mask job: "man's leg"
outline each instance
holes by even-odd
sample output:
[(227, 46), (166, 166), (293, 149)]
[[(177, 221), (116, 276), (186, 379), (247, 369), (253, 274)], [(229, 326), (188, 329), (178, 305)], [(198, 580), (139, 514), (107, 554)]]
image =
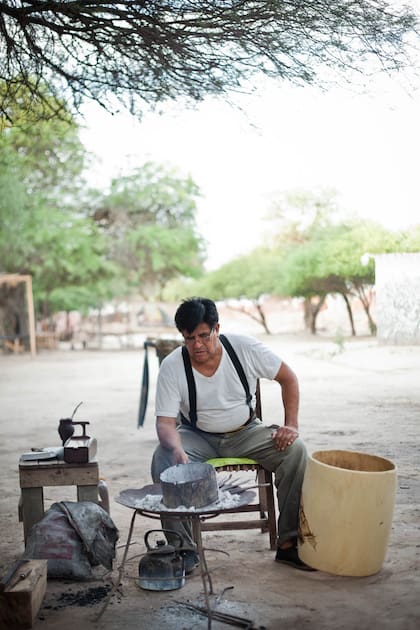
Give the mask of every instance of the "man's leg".
[[(256, 421), (241, 431), (225, 438), (220, 445), (221, 456), (244, 457), (249, 457), (254, 459), (268, 470), (275, 474), (274, 482), (276, 486), (279, 511), (278, 526), (278, 548), (292, 548), (291, 554), (297, 558), (296, 545), (298, 531), (300, 498), (307, 458), (306, 448), (302, 441), (298, 439), (283, 451), (276, 451), (271, 436), (273, 428)], [(292, 564), (297, 565), (299, 561)]]
[[(187, 427), (181, 426), (177, 429), (180, 433), (183, 447), (191, 462), (202, 462), (217, 456), (217, 452), (202, 435), (202, 434)], [(192, 537), (191, 520), (187, 518), (175, 518), (170, 516), (166, 517), (162, 515), (161, 520), (162, 528), (175, 531), (183, 537), (185, 547), (195, 549), (195, 544)], [(169, 467), (174, 465), (171, 456), (171, 452), (159, 445), (155, 450), (152, 460), (151, 469), (152, 478), (154, 483), (160, 483), (160, 474)], [(168, 542), (175, 542), (177, 539), (169, 534), (167, 536)]]

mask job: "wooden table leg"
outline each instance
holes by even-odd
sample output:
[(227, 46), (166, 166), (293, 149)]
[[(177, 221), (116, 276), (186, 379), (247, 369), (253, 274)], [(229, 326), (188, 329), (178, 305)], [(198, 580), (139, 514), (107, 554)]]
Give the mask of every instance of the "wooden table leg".
[(34, 487), (32, 488), (21, 488), (22, 498), (22, 514), (25, 546), (29, 532), (33, 525), (41, 520), (44, 516), (44, 512), (43, 487)]
[(97, 503), (98, 501), (98, 487), (95, 485), (78, 485), (77, 488), (77, 501), (89, 501)]

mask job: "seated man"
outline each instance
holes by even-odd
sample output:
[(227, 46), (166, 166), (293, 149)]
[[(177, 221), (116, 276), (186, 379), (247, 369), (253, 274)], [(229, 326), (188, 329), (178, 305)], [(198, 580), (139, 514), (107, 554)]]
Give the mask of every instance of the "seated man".
[[(186, 350), (180, 347), (176, 349), (163, 360), (159, 372), (156, 397), (157, 432), (160, 443), (154, 453), (152, 463), (152, 478), (155, 483), (160, 483), (160, 474), (170, 466), (192, 462), (203, 462), (211, 458), (224, 457), (251, 457), (274, 474), (279, 509), (277, 561), (290, 564), (299, 569), (310, 570), (299, 558), (297, 552), (297, 534), (300, 497), (307, 456), (305, 446), (299, 438), (298, 423), (299, 390), (296, 375), (283, 361), (266, 346), (255, 338), (230, 333), (227, 337), (243, 369), (250, 392), (255, 392), (257, 379), (264, 378), (277, 381), (281, 388), (282, 410), (278, 417), (284, 416), (284, 425), (266, 426), (254, 413), (255, 397), (246, 396), (244, 383), (226, 347), (228, 343), (219, 333), (220, 326), (216, 304), (207, 298), (191, 298), (182, 302), (175, 313), (175, 325), (183, 336)], [(163, 528), (177, 530), (183, 537), (185, 546), (192, 548), (186, 555), (186, 571), (191, 571), (198, 561), (188, 519), (162, 518)], [(190, 409), (190, 388), (196, 391), (196, 409)], [(189, 369), (190, 373), (189, 382), (186, 377)], [(180, 416), (182, 423), (176, 422)]]

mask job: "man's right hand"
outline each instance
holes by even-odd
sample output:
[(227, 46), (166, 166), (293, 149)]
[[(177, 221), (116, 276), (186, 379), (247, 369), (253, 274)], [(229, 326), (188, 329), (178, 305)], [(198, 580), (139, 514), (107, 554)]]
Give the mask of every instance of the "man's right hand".
[(174, 464), (184, 464), (189, 463), (189, 459), (187, 455), (183, 449), (176, 448), (172, 450), (172, 457)]
[(181, 440), (178, 432), (176, 429), (176, 418), (164, 417), (161, 416), (157, 418), (157, 431), (160, 443), (165, 448), (171, 451), (171, 457), (174, 464), (184, 464), (189, 463), (189, 459), (182, 446)]

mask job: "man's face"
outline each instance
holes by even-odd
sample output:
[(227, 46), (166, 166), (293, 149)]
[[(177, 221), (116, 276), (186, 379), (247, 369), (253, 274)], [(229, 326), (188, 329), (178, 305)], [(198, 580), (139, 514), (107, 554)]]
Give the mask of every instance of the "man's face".
[(214, 357), (218, 348), (218, 340), (219, 324), (216, 324), (212, 330), (207, 323), (201, 323), (190, 333), (186, 331), (183, 331), (184, 342), (190, 356), (195, 362), (204, 363), (209, 359)]

